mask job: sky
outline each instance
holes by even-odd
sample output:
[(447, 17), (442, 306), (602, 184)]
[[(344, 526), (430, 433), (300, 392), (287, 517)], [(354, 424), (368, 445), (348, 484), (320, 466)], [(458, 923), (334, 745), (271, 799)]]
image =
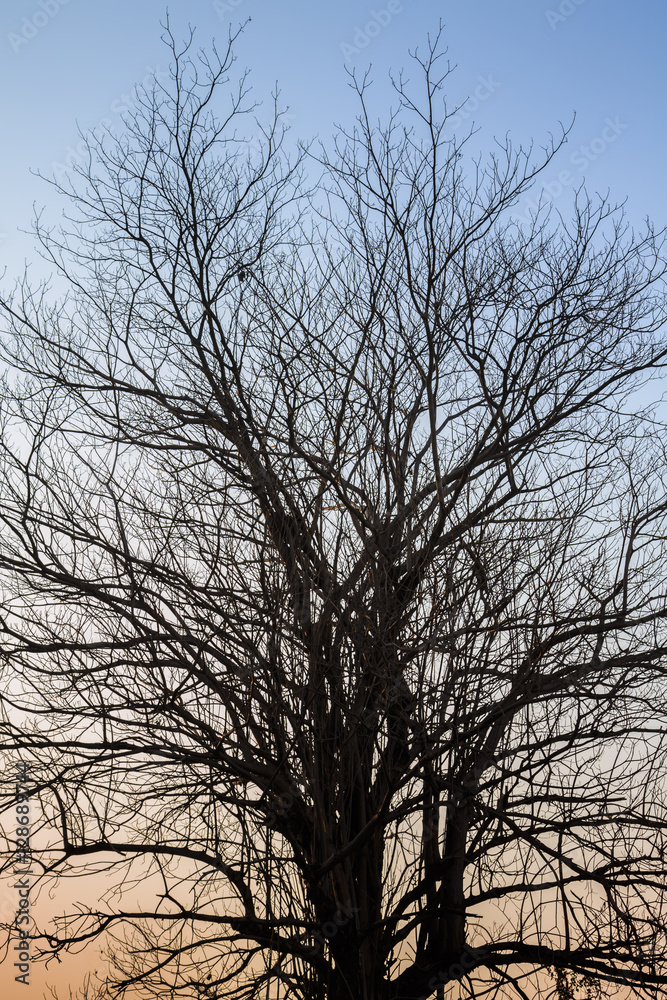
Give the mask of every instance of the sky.
[[(659, 230), (667, 224), (667, 197), (664, 180), (667, 145), (665, 122), (667, 7), (663, 0), (514, 0), (461, 0), (457, 3), (405, 0), (314, 2), (310, 0), (172, 0), (168, 10), (175, 37), (184, 37), (191, 24), (199, 46), (225, 42), (229, 29), (250, 18), (236, 51), (239, 71), (247, 67), (256, 98), (265, 102), (258, 115), (270, 115), (270, 95), (277, 83), (294, 138), (330, 140), (335, 123), (349, 124), (358, 110), (347, 73), (371, 66), (378, 106), (392, 104), (387, 71), (409, 65), (408, 51), (423, 45), (442, 19), (449, 60), (458, 67), (448, 81), (448, 98), (461, 105), (461, 127), (475, 122), (489, 147), (494, 137), (540, 146), (576, 115), (569, 141), (537, 186), (566, 215), (575, 189), (584, 181), (590, 193), (610, 191), (613, 201), (627, 200), (627, 219), (638, 228), (648, 215)], [(0, 12), (0, 287), (7, 288), (28, 263), (37, 277), (45, 273), (29, 231), (35, 209), (43, 210), (45, 221), (57, 225), (66, 204), (36, 173), (63, 178), (80, 156), (78, 132), (109, 122), (116, 131), (122, 130), (121, 110), (131, 105), (136, 86), (168, 71), (168, 53), (160, 38), (167, 7), (161, 0), (3, 0)], [(0, 970), (0, 987), (8, 1000), (27, 995), (6, 965)], [(45, 982), (63, 982), (62, 976), (34, 973), (33, 996), (42, 996)]]
[[(293, 137), (330, 139), (336, 123), (350, 123), (357, 111), (346, 70), (363, 71), (370, 62), (378, 105), (392, 102), (387, 72), (409, 64), (408, 50), (422, 46), (442, 18), (449, 59), (458, 67), (449, 80), (448, 97), (463, 104), (465, 124), (476, 123), (488, 144), (508, 133), (515, 143), (535, 141), (537, 148), (577, 113), (568, 144), (543, 176), (547, 198), (567, 213), (574, 189), (584, 180), (590, 192), (609, 190), (615, 200), (627, 199), (628, 218), (638, 226), (648, 214), (660, 229), (667, 221), (667, 197), (663, 180), (667, 135), (664, 124), (666, 5), (653, 0), (513, 0), (512, 4), (488, 0), (440, 3), (411, 0), (377, 0), (376, 5), (343, 0), (332, 3), (253, 0), (173, 0), (168, 10), (175, 35), (183, 38), (190, 23), (201, 46), (225, 41), (229, 28), (251, 18), (237, 50), (237, 69), (249, 68), (254, 91), (268, 117), (271, 91), (278, 82)], [(35, 172), (62, 178), (80, 156), (78, 128), (90, 129), (106, 121), (120, 131), (122, 108), (131, 104), (135, 87), (154, 73), (167, 73), (169, 56), (160, 38), (166, 8), (163, 0), (113, 0), (4, 0), (0, 10), (0, 85), (2, 89), (0, 180), (0, 277), (6, 268), (4, 283), (21, 273), (27, 261), (41, 275), (33, 238), (20, 231), (30, 229), (34, 211), (43, 209), (45, 220), (56, 225), (66, 204)]]

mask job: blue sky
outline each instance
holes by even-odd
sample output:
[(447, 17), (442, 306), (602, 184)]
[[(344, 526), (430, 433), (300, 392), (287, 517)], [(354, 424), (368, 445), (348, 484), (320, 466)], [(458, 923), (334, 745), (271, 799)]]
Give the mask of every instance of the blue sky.
[[(508, 132), (514, 141), (541, 143), (576, 111), (577, 117), (568, 145), (544, 176), (548, 198), (566, 213), (573, 188), (584, 180), (591, 191), (610, 191), (616, 199), (628, 198), (628, 217), (637, 224), (648, 214), (660, 229), (667, 221), (667, 201), (663, 180), (666, 138), (664, 105), (667, 6), (654, 0), (637, 0), (632, 4), (618, 0), (469, 0), (455, 4), (401, 0), (379, 0), (375, 3), (242, 0), (172, 0), (169, 9), (173, 31), (181, 38), (192, 23), (200, 45), (225, 41), (228, 26), (252, 18), (237, 49), (239, 70), (248, 66), (257, 99), (267, 99), (277, 80), (294, 136), (330, 138), (334, 121), (349, 123), (357, 110), (345, 70), (372, 64), (378, 105), (391, 102), (386, 70), (408, 64), (408, 49), (421, 44), (442, 18), (449, 59), (459, 67), (448, 82), (451, 101), (468, 101), (463, 112), (480, 126), (484, 143)], [(45, 219), (56, 223), (65, 203), (30, 171), (61, 172), (76, 159), (77, 123), (86, 130), (107, 119), (120, 128), (119, 110), (131, 99), (134, 86), (152, 71), (166, 72), (168, 61), (159, 23), (166, 11), (164, 0), (4, 0), (0, 12), (0, 84), (3, 94), (0, 174), (0, 269), (13, 276), (36, 257), (33, 240), (17, 231), (30, 226), (34, 205), (45, 208)]]

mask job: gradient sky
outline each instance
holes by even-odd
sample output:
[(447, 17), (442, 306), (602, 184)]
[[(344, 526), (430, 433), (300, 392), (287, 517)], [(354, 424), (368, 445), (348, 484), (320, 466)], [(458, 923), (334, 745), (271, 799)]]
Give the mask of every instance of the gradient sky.
[[(488, 140), (509, 133), (515, 142), (541, 144), (576, 112), (576, 121), (567, 146), (546, 173), (547, 194), (565, 214), (575, 186), (585, 181), (590, 192), (611, 190), (614, 200), (627, 198), (628, 219), (637, 226), (648, 215), (659, 229), (667, 224), (665, 103), (667, 4), (653, 0), (461, 0), (457, 3), (405, 0), (314, 2), (310, 0), (172, 0), (169, 6), (172, 29), (181, 38), (192, 23), (200, 45), (225, 41), (229, 26), (252, 18), (237, 48), (239, 70), (248, 66), (256, 96), (270, 113), (270, 92), (277, 80), (295, 137), (329, 139), (335, 122), (349, 123), (357, 110), (345, 70), (373, 64), (377, 100), (391, 102), (386, 70), (407, 64), (409, 50), (421, 44), (442, 18), (449, 59), (459, 66), (449, 82), (452, 102), (461, 103), (485, 81), (489, 96), (465, 106)], [(34, 172), (63, 171), (76, 155), (77, 126), (90, 129), (106, 119), (119, 129), (119, 110), (148, 72), (167, 70), (168, 58), (160, 38), (165, 0), (3, 0), (0, 9), (0, 89), (2, 93), (0, 177), (0, 273), (4, 287), (37, 257), (32, 238), (19, 230), (30, 228), (34, 205), (45, 208), (45, 219), (56, 224), (65, 204)], [(5, 968), (0, 971), (0, 985), (7, 1000), (26, 995)], [(42, 996), (44, 977), (35, 970), (33, 996)], [(364, 30), (376, 15), (383, 25)], [(33, 264), (36, 276), (44, 273), (43, 264)]]
[[(191, 22), (201, 45), (225, 39), (229, 25), (252, 17), (238, 50), (238, 68), (249, 67), (257, 97), (266, 99), (277, 80), (295, 137), (331, 136), (334, 121), (349, 122), (357, 110), (344, 69), (372, 65), (377, 98), (390, 100), (386, 70), (407, 64), (407, 50), (421, 43), (442, 17), (451, 61), (458, 66), (448, 91), (457, 102), (473, 94), (481, 79), (492, 82), (492, 92), (471, 115), (489, 141), (508, 132), (516, 143), (534, 140), (538, 146), (576, 111), (577, 117), (568, 145), (544, 177), (559, 206), (566, 211), (573, 186), (585, 180), (591, 192), (610, 190), (615, 199), (628, 198), (629, 219), (638, 223), (648, 214), (660, 229), (667, 221), (664, 169), (667, 138), (664, 118), (667, 5), (654, 0), (514, 0), (510, 3), (487, 0), (447, 3), (390, 0), (395, 12), (363, 49), (352, 53), (356, 31), (388, 6), (388, 0), (373, 3), (248, 0), (171, 0), (170, 13), (174, 33), (180, 38)], [(30, 171), (62, 171), (76, 154), (77, 124), (86, 130), (107, 119), (120, 128), (119, 108), (131, 97), (134, 86), (151, 70), (166, 71), (168, 62), (159, 24), (166, 12), (163, 0), (65, 0), (3, 0), (0, 11), (0, 86), (3, 93), (0, 174), (0, 268), (15, 276), (35, 255), (33, 240), (18, 231), (30, 227), (34, 205), (46, 208), (46, 218), (56, 223), (64, 203)], [(562, 170), (572, 177), (564, 187), (557, 178)]]

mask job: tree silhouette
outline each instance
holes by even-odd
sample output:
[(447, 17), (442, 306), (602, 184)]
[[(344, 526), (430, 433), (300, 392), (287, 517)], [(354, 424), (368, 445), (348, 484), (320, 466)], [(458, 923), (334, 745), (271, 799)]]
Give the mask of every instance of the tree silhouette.
[[(103, 942), (116, 956), (104, 990), (140, 995), (329, 1000), (411, 1000), (459, 990), (467, 996), (565, 995), (617, 986), (654, 998), (667, 986), (665, 884), (665, 451), (659, 417), (638, 390), (664, 369), (665, 264), (655, 232), (630, 233), (614, 206), (578, 195), (569, 220), (538, 212), (530, 225), (514, 223), (511, 209), (559, 148), (556, 142), (540, 159), (506, 144), (487, 160), (471, 156), (473, 136), (449, 136), (437, 38), (417, 60), (422, 83), (394, 79), (398, 106), (383, 127), (370, 116), (367, 80), (356, 80), (360, 118), (327, 150), (289, 155), (279, 117), (261, 133), (262, 152), (247, 155), (255, 115), (244, 78), (231, 88), (232, 51), (195, 54), (169, 36), (173, 77), (144, 96), (123, 137), (90, 136), (90, 164), (73, 179), (70, 235), (36, 226), (42, 247), (70, 288), (61, 300), (23, 281), (1, 304), (6, 321), (0, 506), (3, 682), (2, 748), (29, 764), (42, 879), (104, 870), (123, 891), (54, 921), (38, 938), (43, 955)], [(142, 878), (142, 905), (127, 903)], [(4, 803), (16, 793), (6, 777)]]

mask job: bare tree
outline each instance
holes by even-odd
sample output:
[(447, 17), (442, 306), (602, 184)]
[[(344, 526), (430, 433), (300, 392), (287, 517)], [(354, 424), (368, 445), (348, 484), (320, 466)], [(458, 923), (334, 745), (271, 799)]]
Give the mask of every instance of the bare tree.
[[(321, 1000), (411, 1000), (460, 989), (465, 996), (577, 995), (621, 987), (648, 999), (667, 986), (665, 846), (665, 454), (658, 417), (639, 390), (664, 370), (665, 265), (659, 236), (628, 232), (614, 206), (578, 197), (570, 220), (538, 213), (529, 227), (512, 222), (512, 208), (549, 159), (503, 146), (488, 160), (469, 157), (471, 137), (449, 136), (437, 40), (418, 61), (421, 85), (394, 80), (398, 106), (385, 127), (372, 124), (366, 80), (356, 82), (361, 116), (328, 152), (288, 157), (278, 114), (255, 157), (246, 148), (257, 129), (244, 82), (228, 96), (232, 53), (191, 56), (172, 37), (173, 81), (145, 95), (123, 138), (90, 137), (90, 166), (75, 179), (71, 236), (38, 229), (45, 252), (70, 285), (63, 300), (23, 283), (2, 303), (6, 319), (1, 502), (3, 750), (30, 763), (44, 880), (108, 868), (124, 890), (43, 929), (43, 955), (105, 941), (116, 960), (103, 991), (148, 995)], [(131, 878), (146, 880), (142, 906), (128, 905)]]

